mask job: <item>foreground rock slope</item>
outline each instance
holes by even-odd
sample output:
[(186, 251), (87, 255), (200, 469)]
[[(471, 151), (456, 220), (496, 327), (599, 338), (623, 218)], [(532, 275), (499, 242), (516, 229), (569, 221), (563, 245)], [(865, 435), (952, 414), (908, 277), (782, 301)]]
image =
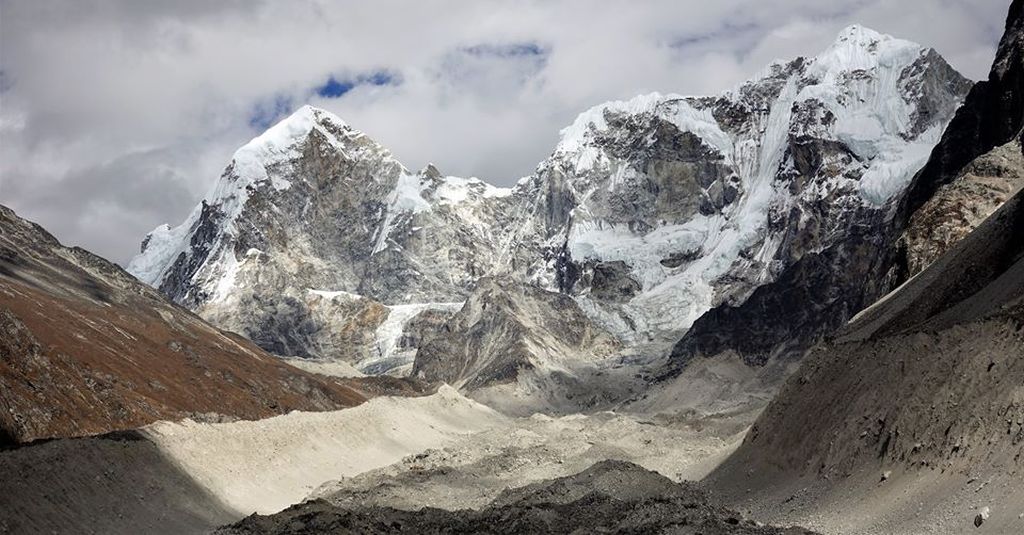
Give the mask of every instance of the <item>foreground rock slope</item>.
[[(1020, 193), (966, 239), (901, 288), (861, 314), (831, 342), (815, 349), (754, 424), (740, 449), (710, 479), (740, 507), (752, 507), (778, 521), (804, 522), (823, 529), (830, 522), (853, 523), (830, 531), (848, 533), (917, 533), (916, 529), (954, 532), (967, 528), (974, 515), (962, 509), (972, 503), (991, 506), (995, 513), (989, 523), (1008, 533), (1024, 529), (1018, 510), (1024, 501), (1024, 404), (1020, 401), (1024, 374), (1024, 211)], [(800, 488), (816, 488), (786, 509), (778, 503)], [(877, 487), (883, 478), (888, 486), (904, 485), (910, 488), (897, 498)], [(811, 516), (831, 518), (818, 525), (807, 519)], [(802, 513), (789, 517), (781, 511), (798, 509)]]
[[(991, 511), (983, 528), (993, 533), (1020, 532), (1024, 527), (1019, 516), (1024, 498), (1024, 406), (1020, 397), (1024, 376), (1024, 194), (1017, 193), (973, 232), (892, 293), (863, 312), (808, 357), (760, 417), (735, 455), (710, 477), (710, 482), (740, 506), (756, 508), (775, 518), (802, 521), (843, 533), (966, 532), (982, 505)], [(962, 157), (965, 146), (951, 141), (939, 144), (914, 187), (938, 190), (969, 170), (988, 165), (994, 153), (1020, 149), (1021, 108), (1005, 108), (1019, 99), (1024, 86), (1005, 83), (1024, 73), (1024, 2), (1014, 1), (990, 82), (970, 96), (943, 140), (977, 140), (970, 153), (978, 156), (957, 170), (946, 165)], [(793, 493), (789, 508), (776, 502)], [(1004, 160), (1017, 160), (1021, 155), (1005, 154)]]

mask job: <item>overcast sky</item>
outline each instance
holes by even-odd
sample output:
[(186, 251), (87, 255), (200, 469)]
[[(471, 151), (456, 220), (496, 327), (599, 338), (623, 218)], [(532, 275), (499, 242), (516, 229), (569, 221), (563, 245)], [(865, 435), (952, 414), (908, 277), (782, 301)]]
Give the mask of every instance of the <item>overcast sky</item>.
[(552, 150), (562, 127), (591, 105), (653, 91), (698, 94), (717, 93), (742, 81), (774, 59), (816, 54), (844, 27), (854, 22), (935, 48), (972, 80), (986, 77), (1010, 0), (723, 0), (490, 2), (486, 1), (274, 1), (0, 0), (0, 202), (45, 226), (66, 244), (80, 245), (121, 264), (134, 255), (144, 234), (160, 223), (179, 224), (210, 187), (237, 148), (281, 116), (307, 102), (331, 110), (387, 146), (411, 170), (434, 161), (443, 173), (477, 177), (504, 186), (527, 174)]

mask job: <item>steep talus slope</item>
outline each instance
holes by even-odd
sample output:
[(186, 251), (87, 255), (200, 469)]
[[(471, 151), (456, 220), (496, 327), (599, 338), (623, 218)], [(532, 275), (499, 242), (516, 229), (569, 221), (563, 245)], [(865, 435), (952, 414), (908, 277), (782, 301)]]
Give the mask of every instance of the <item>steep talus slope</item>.
[(429, 508), (413, 511), (398, 510), (386, 507), (343, 509), (321, 500), (306, 502), (274, 515), (263, 517), (255, 515), (217, 532), (227, 534), (295, 534), (335, 532), (384, 533), (523, 533), (624, 532), (696, 534), (808, 534), (813, 533), (799, 528), (788, 529), (760, 526), (743, 518), (736, 512), (709, 504), (706, 495), (690, 485), (676, 483), (656, 473), (627, 462), (605, 460), (578, 474), (508, 490), (484, 509), (453, 511)]
[(111, 534), (164, 533), (204, 533), (214, 526), (233, 521), (238, 515), (185, 473), (153, 443), (134, 430), (102, 436), (55, 440), (0, 453), (0, 533), (96, 533)]
[[(239, 150), (213, 190), (181, 226), (152, 231), (128, 270), (220, 327), (239, 332), (267, 350), (282, 355), (345, 360), (367, 373), (406, 373), (417, 343), (430, 339), (440, 313), (454, 312), (484, 275), (570, 295), (589, 318), (623, 342), (622, 356), (633, 363), (663, 358), (682, 333), (709, 310), (750, 302), (763, 286), (790, 278), (816, 282), (834, 276), (838, 291), (777, 331), (803, 342), (831, 330), (889, 287), (885, 260), (871, 261), (887, 245), (886, 225), (892, 206), (938, 139), (970, 85), (934, 51), (854, 25), (818, 56), (777, 63), (735, 89), (711, 98), (653, 94), (596, 106), (564, 130), (552, 154), (512, 189), (495, 188), (479, 180), (444, 176), (433, 165), (413, 174), (381, 146), (328, 112), (306, 106)], [(762, 336), (727, 336), (715, 340), (715, 349), (739, 349), (751, 364), (762, 363), (766, 352), (744, 345)], [(877, 274), (876, 286), (861, 283)]]
[[(833, 342), (817, 347), (751, 430), (743, 450), (755, 458), (763, 455), (779, 467), (824, 474), (841, 473), (861, 461), (956, 464), (962, 459), (981, 461), (990, 456), (1012, 458), (1024, 452), (1018, 421), (1024, 414), (1019, 398), (1024, 378), (1024, 218), (1020, 193), (966, 239), (901, 288), (863, 312), (839, 332)], [(814, 404), (814, 411), (800, 409), (805, 404)]]
[(221, 331), (172, 303), (116, 266), (81, 249), (64, 247), (42, 228), (16, 216), (11, 210), (0, 206), (0, 412), (0, 443), (19, 443), (41, 438), (79, 436), (135, 427), (161, 419), (174, 419), (190, 416), (220, 415), (231, 418), (259, 418), (294, 410), (323, 410), (352, 406), (367, 399), (351, 387), (289, 367), (240, 337)]
[[(1024, 493), (1024, 341), (1024, 195), (1018, 194), (967, 238), (894, 293), (862, 313), (839, 333), (835, 341), (816, 348), (760, 416), (739, 450), (709, 480), (738, 507), (753, 508), (775, 520), (801, 522), (827, 531), (847, 533), (948, 532), (966, 529), (978, 508), (988, 505), (994, 513), (990, 523), (993, 534), (1021, 529), (1019, 509)], [(877, 486), (882, 473), (895, 472), (892, 491)], [(786, 508), (778, 504), (792, 494), (801, 498)]]
[[(827, 531), (847, 533), (962, 532), (970, 528), (977, 511), (987, 506), (991, 514), (982, 525), (982, 532), (1009, 533), (1024, 529), (1020, 515), (1024, 497), (1024, 369), (1024, 193), (1017, 193), (976, 229), (893, 292), (856, 316), (834, 339), (814, 349), (755, 423), (740, 449), (709, 478), (709, 483), (739, 507), (758, 509), (776, 520), (804, 522)], [(979, 157), (958, 170), (947, 168), (949, 177), (968, 177), (1003, 152), (1002, 161), (1019, 161), (1020, 155), (1004, 154), (1021, 146), (991, 133), (953, 131), (987, 125), (1000, 130), (1007, 119), (1004, 108), (972, 101), (979, 98), (1015, 103), (1024, 85), (998, 86), (1006, 95), (977, 91), (963, 107), (970, 113), (997, 114), (953, 123), (943, 139), (989, 139), (999, 149), (978, 149)], [(1020, 51), (1024, 2), (1016, 1), (1012, 6), (992, 79), (1017, 79), (1024, 66)], [(931, 159), (947, 163), (961, 156), (959, 145), (948, 155), (940, 144)], [(943, 165), (929, 164), (917, 179), (938, 179), (927, 174)], [(933, 190), (944, 196), (941, 181)]]
[[(412, 371), (413, 376), (431, 381), (442, 381), (473, 393), (474, 397), (514, 412), (532, 412), (539, 401), (550, 407), (567, 405), (566, 399), (575, 395), (586, 396), (588, 387), (584, 379), (603, 360), (614, 354), (619, 348), (618, 341), (591, 321), (570, 297), (529, 285), (501, 281), (487, 277), (481, 279), (463, 307), (439, 328), (440, 332), (421, 345), (416, 355)], [(518, 402), (528, 406), (515, 408)]]

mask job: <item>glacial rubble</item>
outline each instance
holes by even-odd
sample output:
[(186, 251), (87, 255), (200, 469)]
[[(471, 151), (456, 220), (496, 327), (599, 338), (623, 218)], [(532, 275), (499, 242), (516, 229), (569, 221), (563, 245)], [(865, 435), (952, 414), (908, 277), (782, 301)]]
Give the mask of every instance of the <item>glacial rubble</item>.
[(779, 528), (759, 525), (730, 510), (710, 504), (706, 496), (691, 484), (680, 484), (631, 463), (619, 461), (603, 461), (578, 474), (508, 490), (483, 509), (452, 511), (432, 508), (410, 511), (381, 507), (343, 509), (321, 500), (307, 502), (270, 516), (253, 515), (217, 532), (225, 535), (267, 533), (294, 534), (333, 532), (384, 533), (525, 533), (631, 532), (644, 533), (682, 533), (762, 535), (774, 534), (809, 535), (814, 533), (798, 528)]
[(448, 387), (431, 395), (416, 397), (378, 397), (350, 409), (320, 412), (294, 412), (257, 421), (201, 422), (191, 420), (158, 422), (140, 429), (74, 439), (58, 439), (0, 452), (0, 533), (168, 533), (177, 535), (209, 533), (214, 527), (239, 520), (254, 512), (271, 514), (300, 501), (327, 478), (351, 476), (390, 464), (429, 448), (440, 448), (480, 432), (508, 424), (506, 418), (491, 409), (467, 399)]

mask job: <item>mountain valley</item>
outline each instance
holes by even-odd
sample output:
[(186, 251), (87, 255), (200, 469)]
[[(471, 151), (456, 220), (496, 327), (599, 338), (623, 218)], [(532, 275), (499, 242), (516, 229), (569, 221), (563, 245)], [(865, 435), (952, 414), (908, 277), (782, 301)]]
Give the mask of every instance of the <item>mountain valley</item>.
[(432, 164), (413, 172), (376, 141), (324, 108), (302, 105), (238, 150), (206, 195), (178, 226), (163, 224), (144, 237), (138, 254), (123, 268), (80, 248), (64, 246), (44, 228), (0, 207), (0, 533), (448, 533), (911, 534), (1024, 533), (1024, 0), (1013, 0), (989, 79), (975, 83), (960, 75), (936, 50), (853, 24), (817, 55), (774, 62), (738, 86), (711, 97), (653, 93), (596, 105), (563, 129), (551, 154), (510, 188), (445, 174)]

